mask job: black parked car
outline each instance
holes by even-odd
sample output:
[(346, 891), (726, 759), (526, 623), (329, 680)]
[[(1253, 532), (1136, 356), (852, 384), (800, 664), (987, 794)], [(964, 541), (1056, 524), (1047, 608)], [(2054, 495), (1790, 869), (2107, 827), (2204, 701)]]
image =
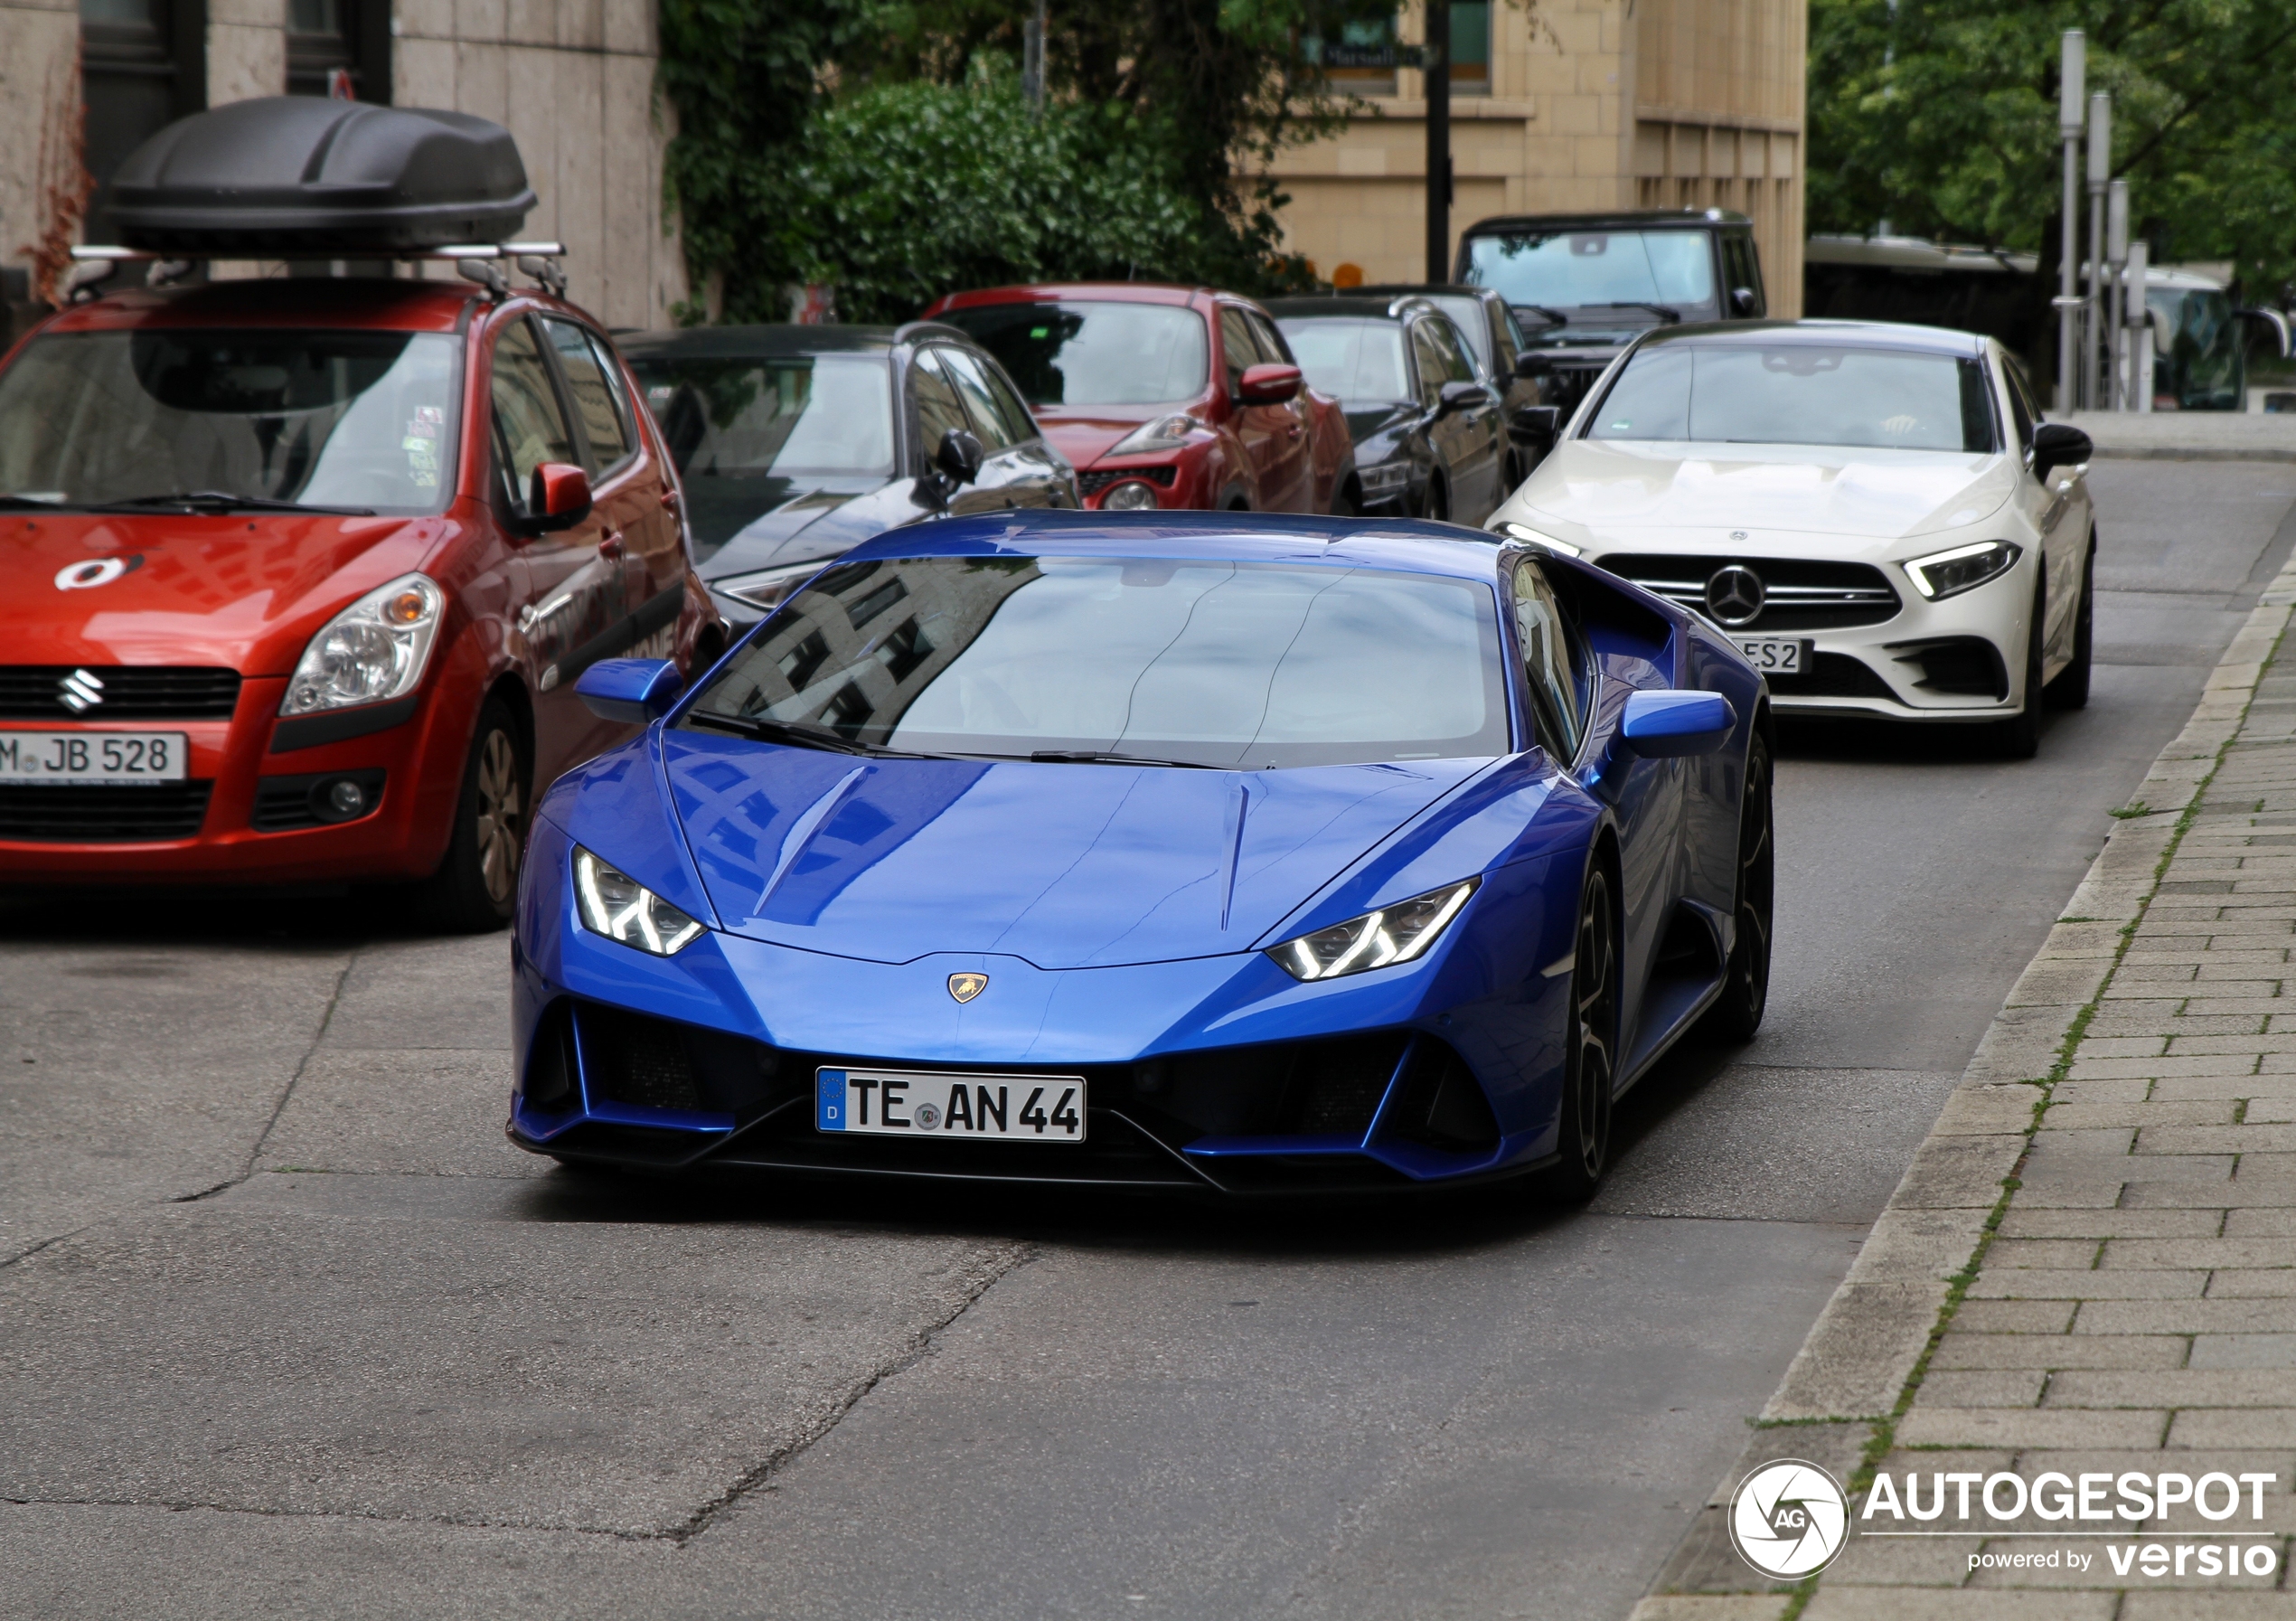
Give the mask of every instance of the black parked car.
[(1479, 526), (1512, 489), (1503, 485), (1511, 449), (1498, 393), (1481, 379), (1467, 341), (1449, 316), (1426, 298), (1337, 295), (1276, 298), (1266, 303), (1313, 388), (1341, 400), (1353, 437), (1361, 512), (1404, 514)]
[(1531, 368), (1546, 373), (1545, 399), (1567, 419), (1617, 354), (1638, 335), (1661, 325), (1764, 318), (1767, 305), (1751, 221), (1746, 215), (1719, 209), (1493, 217), (1473, 223), (1462, 234), (1454, 279), (1499, 291), (1519, 316)]
[(888, 529), (928, 519), (1024, 506), (1081, 506), (1073, 467), (1051, 448), (996, 360), (955, 329), (922, 322), (897, 328), (835, 325), (718, 326), (624, 336), (618, 344), (642, 387), (679, 470), (695, 563), (726, 618), (745, 629), (829, 559)]
[(1449, 316), (1465, 341), (1482, 380), (1500, 396), (1511, 442), (1503, 483), (1509, 494), (1521, 483), (1553, 443), (1553, 413), (1539, 410), (1545, 401), (1540, 380), (1549, 371), (1543, 362), (1532, 369), (1520, 363), (1526, 346), (1522, 330), (1507, 299), (1492, 287), (1446, 284), (1386, 284), (1347, 289), (1351, 296), (1425, 297)]

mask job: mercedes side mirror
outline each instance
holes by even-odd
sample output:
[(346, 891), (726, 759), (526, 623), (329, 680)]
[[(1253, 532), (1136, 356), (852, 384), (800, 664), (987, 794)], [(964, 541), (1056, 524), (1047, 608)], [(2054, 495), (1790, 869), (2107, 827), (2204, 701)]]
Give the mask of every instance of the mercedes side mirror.
[(983, 448), (976, 436), (964, 429), (952, 428), (946, 430), (934, 454), (934, 468), (955, 486), (969, 485), (978, 477), (983, 460)]
[(533, 469), (523, 526), (537, 533), (567, 530), (579, 523), (590, 515), (594, 500), (585, 470), (574, 465), (545, 462)]
[(1284, 403), (1296, 397), (1302, 385), (1302, 372), (1296, 365), (1275, 363), (1259, 363), (1246, 368), (1239, 376), (1237, 393), (1238, 401), (1246, 405), (1268, 405)]
[(1706, 691), (1644, 690), (1630, 694), (1621, 721), (1620, 739), (1625, 746), (1644, 758), (1675, 758), (1716, 752), (1727, 742), (1737, 719), (1730, 704), (1721, 694)]
[(574, 691), (586, 707), (603, 720), (644, 725), (665, 714), (683, 690), (683, 679), (672, 661), (637, 658), (613, 658), (595, 663), (578, 678)]
[(2086, 464), (2093, 456), (2093, 443), (2087, 433), (2065, 424), (2044, 422), (2036, 427), (2031, 442), (2034, 476), (2045, 481), (2051, 472), (2060, 467)]
[(1741, 318), (1754, 318), (1759, 312), (1757, 295), (1753, 288), (1746, 287), (1733, 288), (1730, 294), (1730, 304), (1736, 315)]
[(1436, 411), (1438, 417), (1487, 404), (1490, 399), (1489, 391), (1480, 383), (1469, 382), (1452, 382), (1444, 384), (1439, 392)]

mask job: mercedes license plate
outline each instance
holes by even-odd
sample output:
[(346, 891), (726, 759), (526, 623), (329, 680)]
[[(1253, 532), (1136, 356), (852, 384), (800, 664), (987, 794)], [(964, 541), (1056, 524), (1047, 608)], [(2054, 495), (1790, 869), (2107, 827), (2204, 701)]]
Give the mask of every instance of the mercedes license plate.
[(1086, 1081), (1079, 1076), (957, 1074), (822, 1068), (817, 1072), (817, 1126), (823, 1132), (974, 1140), (1076, 1143), (1085, 1140)]
[(188, 751), (186, 734), (168, 732), (92, 731), (46, 731), (0, 730), (0, 783), (120, 783), (184, 780), (187, 777)]
[(1766, 674), (1799, 674), (1804, 671), (1811, 644), (1805, 640), (1774, 638), (1738, 638), (1736, 644), (1744, 655), (1757, 670)]

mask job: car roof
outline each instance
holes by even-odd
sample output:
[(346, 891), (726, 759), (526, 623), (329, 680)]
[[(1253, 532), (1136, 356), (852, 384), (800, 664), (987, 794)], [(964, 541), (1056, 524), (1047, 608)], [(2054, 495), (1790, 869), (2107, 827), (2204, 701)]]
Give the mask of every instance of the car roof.
[(1493, 287), (1472, 284), (1434, 283), (1398, 284), (1361, 285), (1343, 291), (1347, 295), (1384, 297), (1417, 297), (1432, 299), (1439, 297), (1472, 298), (1480, 301), (1501, 300), (1502, 296)]
[(1717, 208), (1601, 212), (1580, 213), (1552, 213), (1496, 216), (1479, 221), (1464, 229), (1462, 236), (1528, 234), (1562, 230), (1632, 230), (1708, 227), (1716, 225), (1751, 226), (1751, 219), (1744, 213)]
[(1642, 339), (1642, 347), (1691, 341), (1705, 346), (1839, 346), (1849, 342), (1858, 347), (1925, 352), (1979, 358), (1986, 352), (1987, 339), (1980, 335), (1932, 326), (1871, 321), (1811, 319), (1797, 321), (1744, 321), (1698, 323), (1659, 327)]
[(1151, 282), (1077, 282), (1048, 284), (1019, 284), (965, 291), (949, 296), (936, 304), (935, 308), (950, 309), (1019, 302), (1046, 302), (1066, 300), (1188, 305), (1199, 297), (1219, 297), (1214, 288)]
[(839, 353), (884, 353), (899, 342), (894, 326), (775, 324), (702, 326), (673, 331), (653, 331), (618, 335), (616, 342), (628, 360), (692, 360), (795, 357)]
[[(474, 285), (405, 278), (310, 278), (226, 280), (165, 289), (133, 288), (64, 308), (45, 329), (51, 333), (89, 332), (145, 327), (243, 326), (312, 327), (452, 332), (461, 330), (474, 304), (484, 296)], [(544, 298), (539, 302), (580, 316), (579, 312)]]
[(1266, 300), (1264, 306), (1277, 320), (1289, 319), (1344, 317), (1400, 320), (1407, 311), (1406, 307), (1420, 297), (1416, 293), (1395, 296), (1369, 296), (1345, 294), (1291, 296)]
[(1134, 556), (1243, 561), (1338, 562), (1488, 583), (1494, 579), (1500, 544), (1498, 537), (1444, 524), (1273, 514), (1175, 511), (1137, 517), (1050, 509), (1023, 509), (893, 529), (845, 553), (847, 561), (904, 557), (1053, 556)]

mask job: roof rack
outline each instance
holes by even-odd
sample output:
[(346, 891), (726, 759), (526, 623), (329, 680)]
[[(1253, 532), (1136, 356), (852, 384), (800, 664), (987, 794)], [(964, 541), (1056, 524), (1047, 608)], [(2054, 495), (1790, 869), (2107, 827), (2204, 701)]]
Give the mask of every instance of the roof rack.
[[(232, 257), (270, 261), (338, 262), (346, 260), (438, 261), (456, 263), (459, 276), (483, 286), (495, 303), (508, 297), (511, 287), (499, 261), (513, 260), (515, 269), (554, 297), (564, 297), (567, 282), (560, 260), (568, 252), (561, 242), (539, 240), (388, 250), (305, 248), (253, 249), (202, 258)], [(75, 245), (69, 250), (76, 265), (66, 287), (71, 303), (96, 297), (96, 288), (114, 274), (121, 263), (151, 263), (147, 285), (164, 287), (189, 275), (197, 259), (185, 253), (103, 245)]]

